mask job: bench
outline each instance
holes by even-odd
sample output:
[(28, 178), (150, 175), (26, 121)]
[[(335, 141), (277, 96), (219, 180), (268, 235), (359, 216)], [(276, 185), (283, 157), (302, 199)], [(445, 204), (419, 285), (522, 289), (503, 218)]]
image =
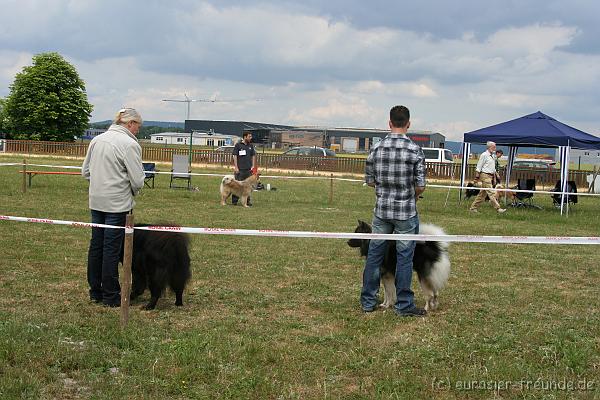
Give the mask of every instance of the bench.
[(77, 172), (57, 171), (39, 171), (28, 170), (24, 171), (17, 171), (20, 173), (24, 173), (28, 175), (28, 186), (31, 187), (32, 179), (33, 176), (38, 175), (76, 175), (81, 176), (81, 172)]

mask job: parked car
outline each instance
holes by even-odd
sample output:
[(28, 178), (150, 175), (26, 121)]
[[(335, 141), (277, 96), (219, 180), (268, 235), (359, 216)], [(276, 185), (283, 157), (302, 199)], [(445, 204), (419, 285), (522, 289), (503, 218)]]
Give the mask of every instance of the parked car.
[(298, 156), (319, 157), (334, 157), (336, 156), (335, 152), (329, 149), (324, 148), (315, 146), (309, 147), (311, 146), (302, 146), (298, 147), (295, 147), (288, 150), (283, 153), (283, 155), (288, 156)]
[(220, 146), (215, 149), (215, 151), (220, 152), (232, 152), (234, 148), (234, 145), (223, 145), (225, 146)]
[(453, 156), (451, 151), (447, 149), (439, 148), (422, 148), (425, 157), (425, 161), (428, 162), (449, 163), (453, 163)]
[(306, 170), (332, 170), (336, 163), (335, 159), (336, 155), (334, 151), (325, 148), (314, 146), (301, 146), (297, 147), (291, 148), (280, 155), (275, 157), (270, 163), (270, 165), (277, 168)]
[(515, 159), (513, 163), (513, 169), (518, 168), (548, 168), (555, 167), (557, 163), (552, 160), (540, 159)]

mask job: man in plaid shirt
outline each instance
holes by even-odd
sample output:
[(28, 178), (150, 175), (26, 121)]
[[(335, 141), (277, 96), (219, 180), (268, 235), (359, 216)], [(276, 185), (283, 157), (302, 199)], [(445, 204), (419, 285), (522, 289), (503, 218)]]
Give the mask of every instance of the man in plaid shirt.
[[(410, 112), (405, 106), (395, 106), (390, 111), (389, 126), (392, 132), (373, 147), (366, 161), (365, 182), (370, 186), (375, 187), (376, 197), (372, 227), (372, 233), (387, 233), (406, 234), (419, 232), (419, 220), (416, 204), (419, 195), (425, 190), (426, 180), (425, 158), (420, 147), (412, 142), (406, 135), (410, 125)], [(396, 313), (401, 316), (422, 316), (426, 314), (425, 310), (416, 307), (414, 303), (414, 294), (411, 288), (415, 241), (396, 241), (397, 259), (395, 282), (397, 299), (395, 306)], [(363, 284), (360, 301), (364, 312), (373, 312), (378, 306), (377, 297), (380, 284), (380, 268), (387, 250), (386, 240), (371, 240), (363, 275)]]

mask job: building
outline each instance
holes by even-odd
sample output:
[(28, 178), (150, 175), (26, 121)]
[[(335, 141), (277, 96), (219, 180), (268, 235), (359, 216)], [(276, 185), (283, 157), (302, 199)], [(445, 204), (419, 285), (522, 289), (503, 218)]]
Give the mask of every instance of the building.
[[(220, 132), (241, 137), (245, 131), (252, 133), (254, 142), (273, 148), (286, 148), (294, 146), (319, 146), (331, 148), (337, 151), (352, 152), (365, 152), (388, 134), (390, 130), (377, 129), (343, 128), (292, 126), (255, 122), (237, 121), (185, 120), (185, 131), (189, 132), (198, 130)], [(422, 147), (445, 148), (445, 138), (442, 134), (430, 131), (409, 130), (408, 135), (413, 141)]]
[[(600, 150), (596, 150), (588, 149), (587, 150), (571, 149), (569, 155), (569, 160), (572, 165), (579, 165), (577, 166), (586, 165), (600, 165)], [(559, 151), (560, 150), (556, 149), (555, 154), (555, 161), (560, 159)]]
[(218, 132), (227, 135), (242, 137), (244, 132), (250, 132), (253, 136), (253, 142), (265, 145), (271, 146), (270, 133), (275, 130), (284, 130), (294, 128), (291, 126), (255, 122), (239, 121), (224, 121), (202, 120), (186, 120), (184, 130), (189, 133), (193, 131), (202, 132)]
[(86, 128), (84, 135), (83, 134), (83, 139), (92, 139), (97, 136), (105, 132), (106, 132), (107, 129), (92, 128), (88, 128), (87, 130)]
[(166, 145), (171, 144), (190, 145), (190, 137), (192, 141), (192, 145), (203, 146), (212, 146), (217, 147), (227, 145), (232, 145), (241, 139), (239, 136), (216, 133), (211, 131), (207, 132), (198, 132), (194, 131), (193, 133), (181, 132), (164, 132), (150, 135), (151, 143), (162, 144)]

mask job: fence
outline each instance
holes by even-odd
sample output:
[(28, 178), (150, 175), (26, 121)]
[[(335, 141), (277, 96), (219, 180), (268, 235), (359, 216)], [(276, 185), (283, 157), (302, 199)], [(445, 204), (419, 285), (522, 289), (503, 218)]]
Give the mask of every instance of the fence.
[[(365, 158), (337, 157), (311, 157), (289, 156), (258, 152), (257, 159), (259, 166), (265, 171), (272, 169), (280, 169), (319, 172), (330, 172), (364, 174)], [(88, 143), (47, 142), (34, 141), (6, 140), (4, 148), (9, 153), (68, 156), (84, 158), (87, 150)], [(512, 169), (511, 183), (515, 185), (518, 179), (535, 178), (538, 186), (543, 187), (553, 187), (560, 178), (560, 170), (552, 168), (542, 168), (525, 167)], [(171, 163), (173, 154), (189, 154), (189, 149), (185, 147), (159, 147), (142, 145), (142, 158), (146, 161)], [(229, 166), (234, 162), (232, 153), (201, 149), (192, 149), (192, 163), (196, 163)], [(450, 180), (458, 180), (460, 176), (460, 164), (426, 163), (427, 169), (427, 177), (431, 179)], [(576, 182), (577, 187), (581, 188), (588, 187), (586, 177), (591, 171), (570, 170), (568, 179)], [(467, 169), (466, 180), (472, 180), (475, 174), (475, 165), (470, 164)]]

